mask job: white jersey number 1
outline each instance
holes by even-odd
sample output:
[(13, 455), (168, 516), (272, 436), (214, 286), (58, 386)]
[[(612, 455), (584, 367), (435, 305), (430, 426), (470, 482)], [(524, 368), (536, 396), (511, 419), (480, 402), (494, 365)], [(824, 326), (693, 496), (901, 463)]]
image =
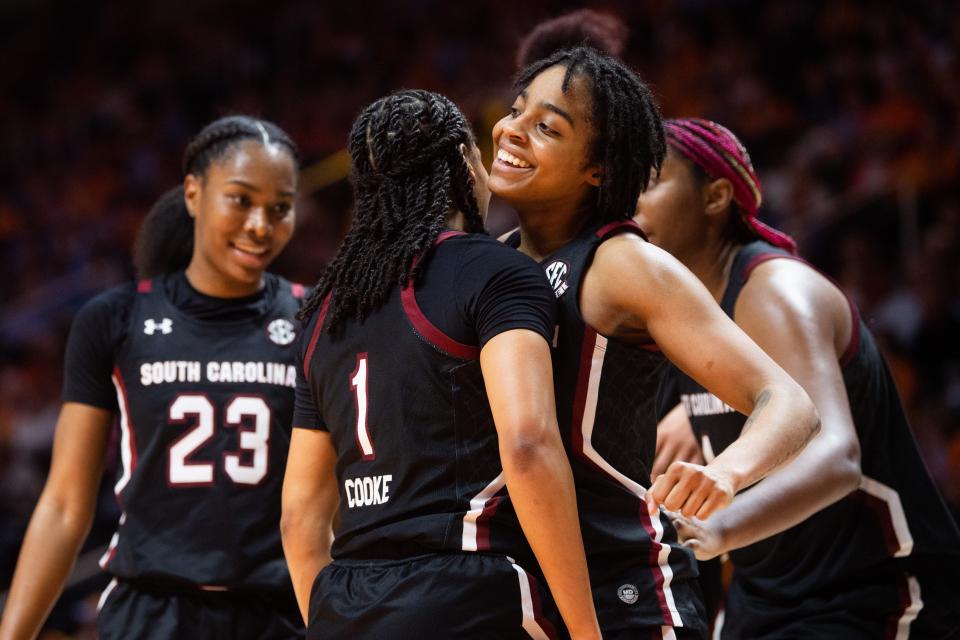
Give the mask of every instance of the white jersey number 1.
[(369, 432), (367, 418), (368, 396), (368, 387), (367, 383), (368, 375), (368, 353), (360, 353), (357, 357), (357, 365), (352, 374), (351, 385), (354, 392), (357, 418), (356, 429), (356, 441), (361, 451), (363, 460), (375, 460), (375, 450)]

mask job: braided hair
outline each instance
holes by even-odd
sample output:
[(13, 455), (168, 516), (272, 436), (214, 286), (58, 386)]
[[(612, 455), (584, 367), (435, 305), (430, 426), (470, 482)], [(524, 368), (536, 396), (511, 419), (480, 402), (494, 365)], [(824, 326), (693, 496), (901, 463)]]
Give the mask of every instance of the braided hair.
[(668, 144), (692, 169), (696, 181), (701, 184), (721, 178), (727, 179), (733, 187), (732, 215), (728, 229), (733, 240), (739, 243), (746, 243), (758, 237), (793, 254), (797, 252), (796, 242), (785, 233), (767, 225), (757, 219), (762, 200), (762, 187), (746, 148), (732, 131), (715, 122), (699, 118), (669, 119), (665, 124)]
[(474, 145), (473, 134), (465, 118), (455, 104), (442, 95), (422, 90), (403, 90), (380, 99), (367, 106), (353, 124), (347, 145), (351, 155), (355, 208), (352, 224), (338, 252), (326, 269), (298, 317), (305, 322), (328, 294), (332, 292), (328, 313), (330, 334), (334, 332), (344, 320), (351, 317), (361, 322), (385, 301), (392, 288), (416, 279), (423, 268), (423, 262), (413, 265), (414, 259), (424, 255), (444, 228), (449, 215), (456, 210), (464, 213), (467, 233), (484, 232), (483, 220), (473, 190), (474, 182), (459, 145)]
[(639, 76), (619, 61), (588, 47), (577, 47), (558, 51), (528, 66), (519, 72), (514, 85), (523, 90), (543, 71), (557, 65), (567, 68), (561, 89), (567, 94), (573, 77), (582, 78), (591, 97), (590, 118), (594, 133), (586, 164), (599, 163), (602, 168), (601, 183), (597, 191), (595, 208), (600, 220), (606, 222), (631, 218), (635, 211), (637, 199), (648, 183), (652, 173), (659, 174), (666, 152), (665, 132), (661, 114), (653, 94)]
[[(145, 279), (184, 269), (189, 265), (194, 250), (194, 223), (185, 205), (183, 185), (167, 191), (155, 202), (139, 228), (133, 251), (134, 266), (138, 278)], [(203, 177), (211, 164), (223, 158), (242, 141), (255, 140), (265, 145), (280, 145), (288, 151), (293, 159), (297, 160), (297, 147), (287, 133), (271, 122), (241, 115), (222, 117), (207, 125), (187, 144), (182, 163), (183, 174)]]

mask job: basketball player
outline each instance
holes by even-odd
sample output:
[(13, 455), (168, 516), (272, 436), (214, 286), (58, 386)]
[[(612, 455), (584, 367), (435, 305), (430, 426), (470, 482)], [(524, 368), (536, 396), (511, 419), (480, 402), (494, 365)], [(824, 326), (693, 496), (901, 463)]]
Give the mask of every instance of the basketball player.
[[(735, 498), (729, 507), (706, 522), (680, 517), (679, 533), (702, 560), (728, 552), (735, 568), (726, 603), (723, 638), (960, 638), (960, 592), (954, 579), (960, 568), (960, 535), (924, 468), (892, 380), (874, 340), (854, 306), (834, 284), (796, 256), (793, 240), (756, 220), (762, 189), (745, 148), (728, 128), (702, 119), (667, 121), (668, 154), (662, 171), (639, 199), (636, 220), (652, 242), (674, 254), (700, 278), (730, 317), (807, 389), (819, 409), (823, 429), (790, 465)], [(746, 419), (689, 377), (677, 371), (681, 404), (665, 418), (662, 428), (671, 434), (695, 431), (707, 460), (720, 455), (740, 436)]]
[[(517, 209), (522, 227), (508, 241), (541, 263), (560, 302), (560, 320), (554, 359), (559, 424), (572, 456), (584, 539), (598, 614), (605, 638), (700, 637), (707, 627), (695, 581), (696, 571), (693, 553), (677, 545), (673, 526), (660, 516), (659, 505), (706, 519), (739, 492), (792, 457), (817, 430), (817, 416), (806, 394), (723, 315), (702, 285), (669, 255), (645, 242), (630, 219), (642, 185), (660, 166), (664, 152), (663, 129), (658, 109), (644, 83), (620, 63), (587, 47), (561, 51), (524, 69), (518, 77), (519, 94), (510, 113), (493, 128), (495, 157), (489, 187)], [(647, 489), (654, 452), (656, 394), (665, 363), (661, 351), (752, 418), (741, 440), (707, 466), (676, 463)]]
[(100, 638), (292, 638), (303, 633), (281, 547), (279, 531), (280, 493), (293, 409), (295, 316), (303, 289), (264, 271), (292, 236), (297, 178), (296, 148), (288, 135), (269, 122), (235, 115), (212, 122), (191, 141), (185, 152), (183, 186), (161, 198), (141, 227), (135, 259), (142, 281), (108, 290), (83, 307), (75, 320), (66, 351), (64, 402), (57, 426), (51, 471), (24, 540), (0, 632), (3, 639), (34, 638), (60, 591), (89, 528), (114, 415), (119, 415), (121, 467), (115, 489), (124, 514), (101, 564), (114, 578), (101, 597), (98, 624)]
[[(549, 346), (555, 323), (555, 300), (536, 264), (484, 234), (483, 221), (489, 197), (485, 172), (469, 126), (455, 105), (442, 96), (424, 91), (402, 91), (370, 104), (354, 123), (349, 141), (357, 203), (352, 228), (301, 315), (307, 317), (292, 441), (283, 495), (283, 541), (309, 638), (422, 639), (550, 638), (556, 633), (540, 612), (550, 601), (531, 573), (539, 564), (573, 638), (599, 638), (577, 518), (572, 476), (556, 424)], [(329, 528), (339, 505), (339, 523), (331, 552)]]

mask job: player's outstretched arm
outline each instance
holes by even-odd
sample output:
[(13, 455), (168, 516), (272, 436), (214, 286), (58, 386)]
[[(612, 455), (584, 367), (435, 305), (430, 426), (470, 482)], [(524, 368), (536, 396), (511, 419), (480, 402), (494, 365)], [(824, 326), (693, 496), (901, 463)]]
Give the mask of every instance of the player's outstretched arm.
[(820, 423), (815, 407), (805, 391), (724, 314), (702, 283), (671, 255), (637, 237), (623, 234), (602, 244), (584, 281), (581, 297), (585, 320), (607, 336), (642, 330), (651, 336), (670, 360), (727, 404), (749, 416), (738, 439), (706, 466), (685, 462), (673, 462), (646, 493), (651, 513), (661, 504), (669, 510), (704, 519), (729, 504), (734, 495), (792, 459), (816, 433)]
[(859, 443), (850, 410), (838, 357), (850, 342), (851, 312), (842, 293), (808, 266), (794, 261), (773, 260), (758, 267), (740, 294), (735, 311), (735, 320), (765, 351), (806, 389), (821, 415), (822, 429), (791, 463), (765, 479), (750, 491), (736, 497), (730, 507), (707, 522), (681, 520), (678, 524), (679, 532), (702, 560), (756, 542), (797, 524), (856, 489), (861, 481)]
[(600, 638), (599, 628), (593, 604), (578, 518), (573, 478), (557, 425), (550, 351), (546, 340), (534, 331), (516, 329), (500, 333), (488, 341), (481, 351), (480, 360), (485, 384), (498, 434), (500, 454), (508, 490), (524, 532), (539, 562), (565, 623), (574, 639)]
[(68, 402), (63, 405), (57, 422), (51, 467), (45, 486), (31, 519), (19, 556), (13, 580), (0, 624), (0, 638), (7, 640), (35, 638), (59, 595), (91, 526), (112, 420), (111, 411), (77, 403)]
[(310, 429), (294, 428), (292, 433), (282, 492), (281, 534), (283, 547), (299, 607), (305, 623), (308, 622), (310, 592), (314, 580), (321, 569), (331, 562), (330, 549), (333, 538), (332, 525), (339, 502), (338, 488), (335, 474), (336, 454), (328, 432)]

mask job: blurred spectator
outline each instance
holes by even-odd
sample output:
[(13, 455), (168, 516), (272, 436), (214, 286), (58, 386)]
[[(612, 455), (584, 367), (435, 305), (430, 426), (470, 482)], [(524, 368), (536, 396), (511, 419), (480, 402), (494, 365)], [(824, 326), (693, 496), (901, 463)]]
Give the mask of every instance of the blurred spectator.
[[(0, 590), (5, 589), (23, 530), (45, 476), (59, 395), (62, 344), (72, 314), (89, 296), (131, 275), (129, 253), (136, 227), (152, 201), (178, 178), (178, 155), (189, 133), (219, 114), (248, 111), (275, 120), (294, 135), (309, 165), (340, 150), (357, 108), (390, 90), (414, 86), (445, 92), (473, 116), (481, 147), (489, 154), (489, 127), (508, 107), (517, 41), (537, 21), (578, 5), (532, 0), (520, 7), (506, 0), (467, 4), (427, 0), (363, 3), (232, 3), (204, 0), (172, 9), (169, 3), (108, 1), (94, 5), (41, 1), (0, 3), (0, 262)], [(660, 95), (665, 115), (715, 118), (737, 132), (751, 150), (766, 189), (763, 215), (799, 240), (803, 254), (835, 277), (853, 295), (884, 346), (931, 471), (956, 514), (960, 509), (960, 278), (960, 6), (952, 2), (677, 0), (609, 1), (599, 8), (621, 15), (631, 29), (625, 54)], [(281, 274), (306, 283), (314, 281), (348, 225), (350, 194), (347, 182), (323, 179), (302, 195), (299, 232), (278, 265)], [(65, 608), (63, 630), (74, 634), (91, 614), (88, 604)], [(495, 204), (489, 226), (500, 231), (510, 224), (510, 212)], [(116, 507), (106, 499), (98, 538), (111, 529)]]

